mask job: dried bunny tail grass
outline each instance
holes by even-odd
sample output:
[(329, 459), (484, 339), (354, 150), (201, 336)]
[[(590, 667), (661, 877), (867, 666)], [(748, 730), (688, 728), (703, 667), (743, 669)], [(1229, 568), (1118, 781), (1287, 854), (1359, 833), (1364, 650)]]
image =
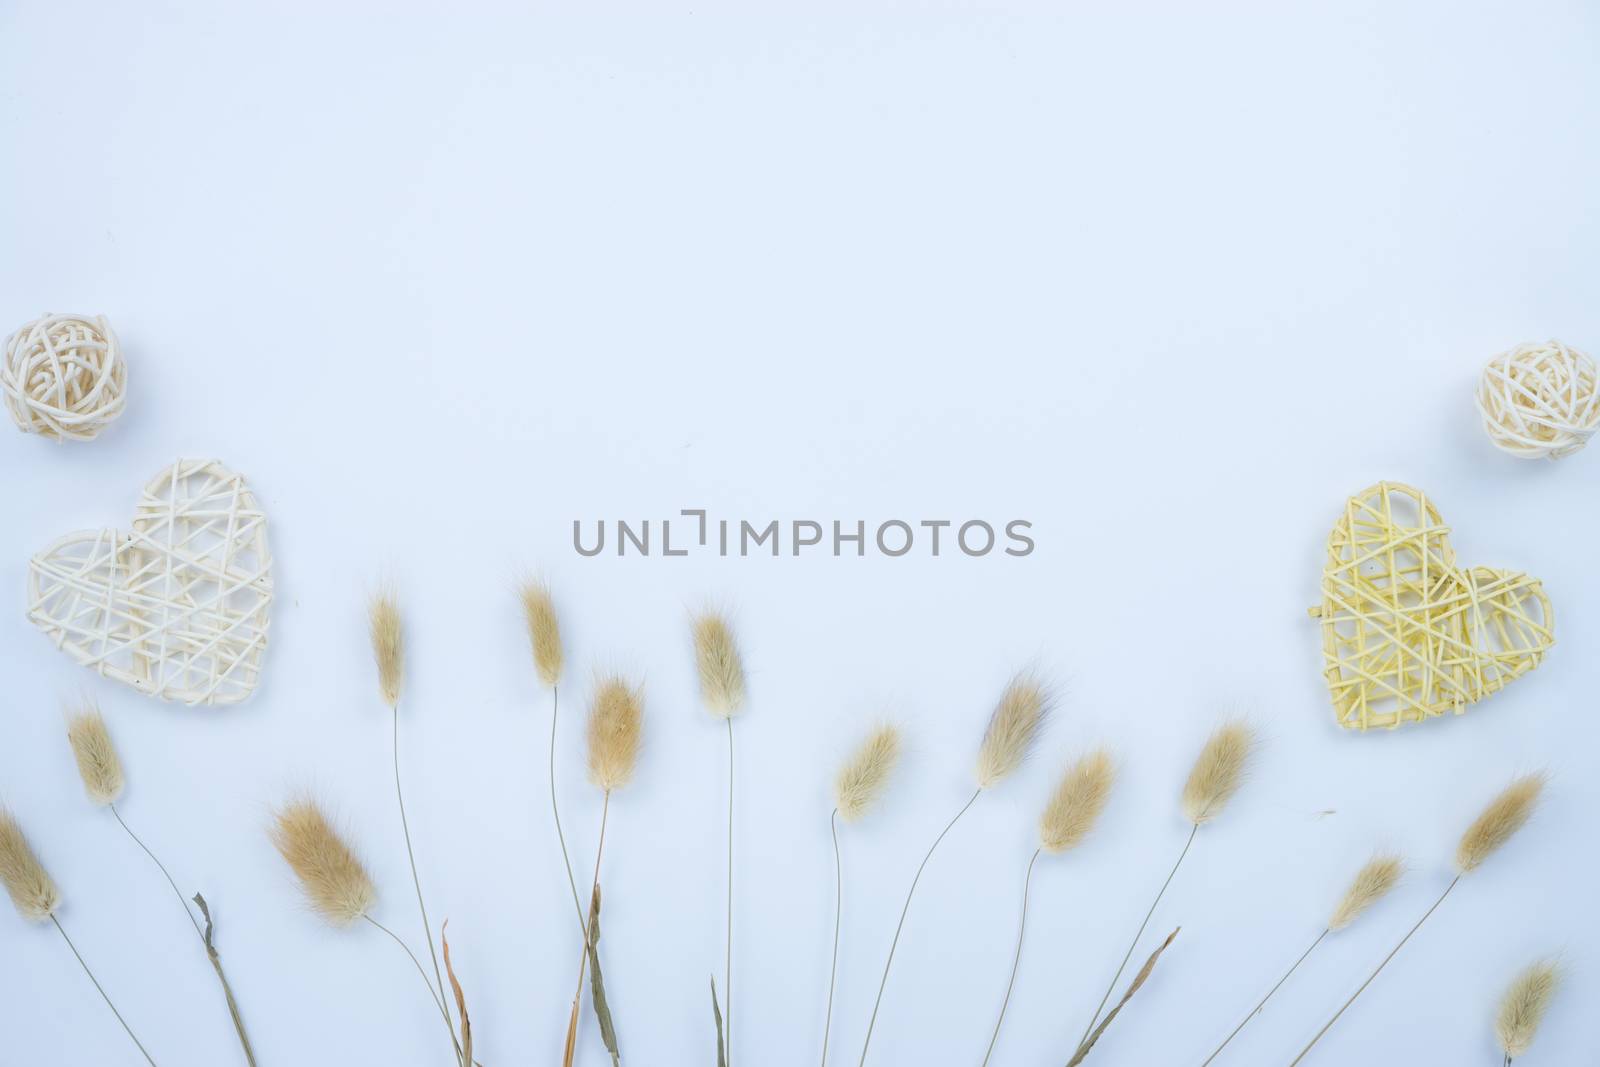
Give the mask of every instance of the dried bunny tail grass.
[(369, 607), (369, 628), (374, 657), (378, 669), (380, 690), (384, 702), (391, 707), (396, 706), (400, 697), (404, 671), (404, 644), (401, 618), (392, 590), (382, 589), (372, 597)]
[(1518, 777), (1488, 805), (1463, 835), (1458, 846), (1455, 863), (1458, 873), (1465, 874), (1473, 871), (1520, 830), (1532, 815), (1548, 778), (1542, 772)]
[(692, 623), (697, 667), (703, 701), (712, 714), (727, 720), (741, 710), (746, 697), (746, 685), (743, 664), (728, 624), (722, 616), (708, 612), (697, 617)]
[(599, 681), (591, 706), (587, 730), (589, 775), (592, 782), (607, 793), (629, 782), (635, 771), (642, 738), (642, 691), (618, 677), (609, 677)]
[(124, 771), (103, 716), (92, 704), (73, 716), (68, 723), (68, 737), (82, 781), (89, 798), (97, 805), (109, 805), (119, 799), (125, 787)]
[(1041, 816), (1039, 828), (1041, 847), (1052, 854), (1060, 853), (1077, 846), (1092, 829), (1105, 807), (1116, 778), (1115, 762), (1107, 750), (1099, 749), (1084, 756), (1067, 769)]
[(562, 673), (564, 659), (558, 619), (548, 586), (542, 582), (529, 581), (523, 584), (520, 593), (533, 656), (539, 677), (546, 686), (555, 687)]
[(1019, 674), (1008, 684), (993, 712), (981, 745), (976, 766), (976, 778), (979, 789), (987, 789), (997, 784), (1016, 770), (1029, 753), (1051, 704), (1050, 696), (1044, 687), (1030, 675)]
[(319, 806), (311, 799), (299, 799), (287, 804), (277, 812), (270, 833), (274, 845), (296, 875), (313, 909), (335, 926), (345, 926), (365, 916), (376, 900), (376, 891), (369, 875), (358, 857), (339, 835)]
[(1267, 1003), (1290, 979), (1331, 933), (1344, 929), (1391, 891), (1404, 874), (1404, 864), (1398, 856), (1378, 853), (1357, 872), (1331, 916), (1326, 926), (1276, 983), (1200, 1066), (1205, 1067), (1213, 1063), (1248, 1024), (1261, 1013)]
[(52, 917), (60, 903), (59, 890), (33, 851), (20, 826), (10, 811), (0, 807), (0, 878), (19, 913), (28, 921), (41, 922)]
[(1546, 960), (1534, 963), (1519, 973), (1505, 992), (1500, 1005), (1495, 1027), (1500, 1046), (1509, 1059), (1522, 1055), (1531, 1047), (1553, 996), (1561, 983), (1560, 967), (1553, 961)]
[(1245, 769), (1256, 742), (1254, 731), (1243, 720), (1233, 720), (1218, 728), (1207, 741), (1195, 763), (1182, 793), (1181, 802), (1184, 815), (1195, 827), (1214, 820), (1241, 786)]
[(1192, 768), (1181, 795), (1181, 808), (1192, 827), (1183, 848), (1148, 910), (1080, 1040), (1080, 1053), (1092, 1044), (1105, 1009), (1149, 922), (1190, 851), (1200, 827), (1217, 816), (1240, 787), (1246, 764), (1255, 743), (1253, 731), (1240, 719), (1223, 724), (1210, 736)]
[(1364, 865), (1352, 880), (1328, 922), (1327, 929), (1338, 932), (1353, 923), (1357, 918), (1391, 891), (1404, 875), (1404, 863), (1400, 857), (1392, 854), (1376, 855)]
[(839, 814), (849, 823), (860, 819), (880, 797), (901, 755), (902, 745), (900, 730), (893, 725), (882, 725), (875, 729), (856, 750), (850, 759), (840, 770), (834, 782), (834, 801)]
[[(1096, 749), (1084, 755), (1067, 768), (1041, 815), (1039, 827), (1040, 847), (1030, 858), (1024, 875), (1020, 920), (1010, 976), (982, 1067), (987, 1067), (993, 1055), (1014, 988), (1025, 936), (1031, 878), (1041, 852), (1058, 854), (1076, 846), (1092, 830), (1107, 802), (1116, 777), (1115, 762), (1105, 749)], [(1146, 979), (1142, 975), (1129, 994)]]

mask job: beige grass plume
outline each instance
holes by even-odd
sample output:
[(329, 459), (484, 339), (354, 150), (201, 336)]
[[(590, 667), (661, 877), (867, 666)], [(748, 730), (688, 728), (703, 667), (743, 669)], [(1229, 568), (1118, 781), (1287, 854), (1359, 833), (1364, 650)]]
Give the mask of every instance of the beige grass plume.
[(103, 717), (96, 707), (89, 706), (72, 717), (68, 725), (68, 739), (74, 755), (77, 767), (89, 797), (95, 804), (103, 806), (110, 805), (120, 798), (125, 786), (125, 779), (122, 765)]
[(1181, 802), (1184, 815), (1196, 827), (1216, 818), (1241, 786), (1247, 763), (1255, 744), (1255, 734), (1244, 721), (1236, 720), (1220, 726), (1209, 738), (1194, 765), (1182, 793)]
[(33, 851), (20, 826), (10, 811), (0, 807), (0, 878), (17, 910), (25, 920), (43, 922), (52, 917), (61, 902), (59, 890)]
[(1457, 870), (1461, 875), (1473, 871), (1512, 837), (1525, 825), (1533, 813), (1547, 780), (1543, 772), (1518, 777), (1488, 805), (1463, 835), (1458, 845), (1455, 862)]
[(1067, 769), (1041, 816), (1039, 827), (1041, 847), (1047, 852), (1054, 854), (1073, 848), (1090, 832), (1105, 807), (1116, 778), (1115, 762), (1107, 751), (1099, 749), (1084, 756)]
[(599, 682), (592, 701), (587, 729), (589, 775), (592, 782), (607, 793), (628, 783), (635, 772), (642, 739), (642, 695), (640, 689), (613, 675)]
[(730, 718), (741, 710), (746, 697), (746, 685), (743, 663), (729, 626), (723, 617), (714, 613), (704, 613), (693, 621), (693, 630), (698, 674), (703, 701), (712, 714), (720, 718)]
[(1358, 871), (1328, 921), (1327, 930), (1338, 931), (1347, 927), (1369, 908), (1392, 890), (1404, 875), (1404, 864), (1400, 857), (1390, 854), (1376, 855)]
[(376, 899), (376, 890), (362, 862), (339, 835), (319, 806), (309, 798), (289, 802), (276, 813), (270, 839), (297, 877), (313, 909), (334, 926), (346, 926), (366, 916)]
[(1552, 961), (1539, 961), (1522, 970), (1507, 989), (1501, 1001), (1495, 1027), (1497, 1039), (1508, 1063), (1529, 1050), (1561, 980), (1560, 968)]
[(976, 779), (980, 790), (992, 787), (1014, 772), (1029, 754), (1050, 705), (1049, 695), (1042, 685), (1025, 673), (1014, 678), (1003, 692), (992, 714), (981, 745), (976, 766)]
[(900, 757), (902, 746), (900, 731), (891, 724), (878, 727), (863, 741), (837, 775), (833, 788), (835, 805), (841, 817), (850, 823), (860, 819), (880, 797)]
[(392, 590), (381, 590), (372, 597), (369, 607), (369, 628), (374, 657), (378, 669), (380, 690), (384, 702), (391, 707), (396, 706), (400, 697), (404, 673), (404, 642), (401, 618)]
[(539, 677), (546, 686), (554, 687), (560, 679), (564, 662), (563, 651), (558, 620), (548, 586), (541, 582), (526, 582), (520, 592), (533, 656)]

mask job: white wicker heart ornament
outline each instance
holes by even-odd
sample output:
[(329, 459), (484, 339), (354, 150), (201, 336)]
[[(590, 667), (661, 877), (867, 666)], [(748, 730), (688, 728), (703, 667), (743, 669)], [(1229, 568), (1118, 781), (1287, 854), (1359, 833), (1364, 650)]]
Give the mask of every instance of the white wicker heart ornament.
[(242, 478), (216, 461), (180, 460), (147, 483), (128, 533), (109, 529), (68, 534), (32, 559), (29, 570), (28, 616), (57, 646), (82, 665), (145, 694), (192, 705), (225, 706), (244, 702), (257, 687), (266, 647), (273, 588), (264, 514)]

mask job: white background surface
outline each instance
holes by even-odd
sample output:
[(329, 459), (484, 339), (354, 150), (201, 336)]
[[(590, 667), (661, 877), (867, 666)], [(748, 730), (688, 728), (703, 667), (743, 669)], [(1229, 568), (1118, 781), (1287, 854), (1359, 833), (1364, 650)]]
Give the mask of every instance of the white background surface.
[[(1004, 985), (1035, 816), (1063, 758), (1104, 741), (1125, 770), (1101, 829), (1079, 853), (1040, 865), (1025, 957), (997, 1063), (1063, 1063), (1183, 834), (1175, 794), (1201, 739), (1227, 709), (1249, 710), (1267, 738), (1254, 776), (1224, 820), (1206, 830), (1151, 929), (1183, 935), (1091, 1063), (1196, 1064), (1317, 931), (1346, 878), (1379, 844), (1404, 850), (1416, 869), (1403, 891), (1323, 949), (1230, 1051), (1231, 1063), (1285, 1064), (1443, 886), (1458, 832), (1514, 772), (1548, 766), (1555, 778), (1539, 820), (1452, 898), (1306, 1063), (1496, 1064), (1490, 1016), (1510, 974), (1538, 955), (1565, 953), (1571, 976), (1527, 1065), (1594, 1062), (1596, 763), (1597, 454), (1528, 465), (1492, 451), (1470, 404), (1477, 369), (1496, 350), (1549, 335), (1597, 349), (1595, 14), (1581, 5), (1237, 5), (1203, 16), (1188, 6), (793, 4), (756, 13), (744, 5), (76, 4), (51, 1), (0, 10), (0, 310), (7, 329), (48, 309), (109, 314), (129, 353), (132, 399), (120, 424), (89, 446), (0, 434), (6, 513), (1, 530), (0, 787), (67, 895), (62, 917), (162, 1066), (238, 1062), (214, 981), (166, 886), (77, 786), (59, 707), (85, 689), (103, 703), (132, 776), (124, 814), (218, 913), (220, 942), (264, 1064), (443, 1064), (449, 1052), (410, 965), (373, 931), (331, 932), (308, 913), (264, 833), (272, 805), (307, 784), (337, 808), (381, 885), (379, 917), (416, 936), (363, 617), (364, 596), (387, 573), (403, 592), (411, 649), (403, 760), (431, 908), (449, 927), (488, 1067), (557, 1058), (578, 951), (544, 794), (548, 695), (536, 686), (511, 588), (518, 573), (544, 572), (559, 594), (576, 713), (597, 665), (645, 679), (649, 741), (637, 782), (615, 800), (606, 861), (605, 961), (624, 1052), (637, 1065), (713, 1063), (706, 976), (721, 963), (724, 738), (693, 692), (686, 614), (707, 601), (732, 607), (751, 671), (752, 707), (738, 725), (741, 763), (734, 1011), (735, 1064), (817, 1061), (833, 907), (826, 788), (840, 754), (886, 710), (906, 723), (914, 749), (884, 809), (844, 837), (847, 895), (833, 1056), (854, 1064), (899, 900), (921, 850), (968, 793), (972, 758), (992, 700), (1014, 668), (1036, 663), (1063, 693), (1037, 759), (972, 811), (928, 869), (872, 1043), (875, 1064), (977, 1063)], [(156, 705), (71, 665), (23, 619), (25, 560), (64, 530), (125, 523), (142, 482), (178, 455), (216, 455), (247, 474), (270, 515), (279, 593), (266, 683), (250, 705), (225, 712)], [(1385, 476), (1423, 485), (1442, 507), (1463, 560), (1534, 570), (1557, 603), (1559, 646), (1542, 669), (1463, 718), (1361, 737), (1334, 727), (1310, 620), (1324, 540), (1345, 496)], [(735, 519), (1032, 519), (1039, 549), (1029, 558), (580, 559), (569, 545), (573, 518), (658, 518), (692, 506)], [(133, 1052), (53, 932), (0, 916), (0, 1010), (7, 1063), (133, 1064)], [(581, 778), (581, 718), (562, 717), (559, 775), (579, 867), (591, 856), (599, 797)], [(579, 1062), (604, 1059), (588, 1021)]]

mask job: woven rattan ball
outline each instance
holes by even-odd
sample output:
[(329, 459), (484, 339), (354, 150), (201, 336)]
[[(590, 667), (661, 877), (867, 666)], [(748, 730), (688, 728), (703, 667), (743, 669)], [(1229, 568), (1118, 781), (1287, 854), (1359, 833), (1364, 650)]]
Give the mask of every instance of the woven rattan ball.
[(3, 365), (0, 369), (0, 389), (13, 419), (22, 431), (60, 440), (88, 440), (94, 438), (122, 412), (125, 400), (126, 369), (117, 339), (106, 318), (48, 314), (22, 327), (6, 339)]
[(1476, 398), (1486, 431), (1497, 447), (1520, 458), (1559, 458), (1580, 450), (1600, 425), (1600, 389), (1595, 362), (1587, 355), (1553, 340), (1542, 344), (1524, 344), (1494, 357), (1483, 372)]

